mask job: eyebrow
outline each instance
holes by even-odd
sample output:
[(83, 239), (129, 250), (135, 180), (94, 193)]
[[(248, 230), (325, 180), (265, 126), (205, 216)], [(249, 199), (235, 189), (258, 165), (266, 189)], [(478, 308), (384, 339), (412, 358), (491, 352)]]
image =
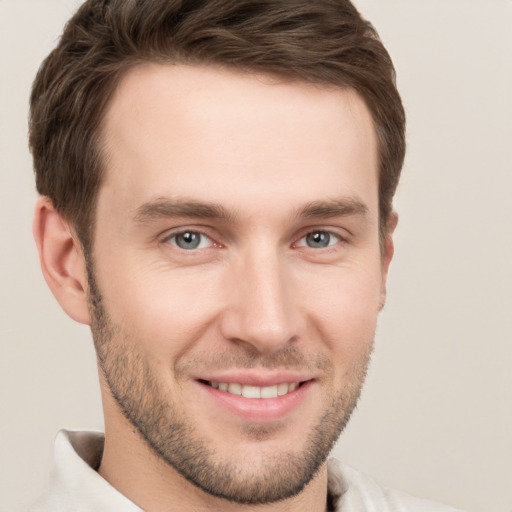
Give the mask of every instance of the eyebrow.
[(297, 217), (309, 219), (320, 218), (327, 218), (351, 216), (358, 215), (358, 216), (367, 217), (368, 213), (368, 208), (361, 200), (354, 198), (343, 198), (324, 201), (315, 201), (308, 204), (298, 211)]
[[(147, 202), (136, 209), (133, 217), (136, 222), (141, 224), (160, 219), (182, 217), (219, 220), (232, 223), (236, 220), (237, 214), (216, 203), (191, 200), (160, 197)], [(314, 201), (305, 205), (295, 213), (295, 217), (300, 219), (331, 218), (358, 215), (366, 217), (368, 213), (368, 207), (361, 201), (354, 198), (344, 198), (322, 201)]]
[(165, 198), (157, 198), (146, 203), (137, 208), (133, 216), (134, 220), (138, 223), (144, 223), (150, 221), (166, 218), (186, 217), (193, 218), (203, 218), (219, 220), (231, 222), (235, 220), (236, 215), (221, 205), (213, 203), (193, 200)]

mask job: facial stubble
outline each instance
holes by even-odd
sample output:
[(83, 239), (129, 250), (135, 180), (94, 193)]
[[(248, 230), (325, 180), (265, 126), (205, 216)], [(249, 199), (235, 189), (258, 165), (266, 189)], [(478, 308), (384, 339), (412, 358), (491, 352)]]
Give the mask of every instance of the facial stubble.
[[(322, 415), (307, 436), (302, 449), (296, 452), (275, 452), (266, 456), (264, 464), (254, 464), (247, 457), (231, 460), (208, 445), (208, 441), (199, 434), (191, 418), (172, 402), (172, 398), (158, 383), (147, 357), (142, 350), (137, 352), (137, 343), (126, 334), (121, 327), (111, 320), (94, 276), (92, 263), (88, 260), (89, 304), (92, 332), (100, 369), (112, 395), (126, 419), (130, 422), (154, 453), (195, 486), (213, 496), (242, 504), (259, 504), (276, 502), (298, 495), (311, 481), (325, 461), (356, 406), (367, 371), (373, 343), (369, 341), (361, 356), (346, 374), (343, 388), (332, 396)], [(293, 349), (277, 354), (255, 358), (254, 353), (235, 357), (238, 367), (254, 367), (256, 358), (259, 365), (268, 368), (293, 368), (303, 370), (309, 364), (307, 359)], [(273, 427), (249, 424), (242, 431), (251, 443), (263, 442), (273, 435)], [(318, 358), (314, 364), (327, 374), (334, 372), (333, 364), (328, 358)]]

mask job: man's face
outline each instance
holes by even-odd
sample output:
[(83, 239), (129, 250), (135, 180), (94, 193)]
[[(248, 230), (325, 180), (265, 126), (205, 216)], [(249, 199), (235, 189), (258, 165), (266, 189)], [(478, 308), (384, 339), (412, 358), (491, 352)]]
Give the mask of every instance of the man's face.
[(106, 408), (106, 424), (121, 425), (121, 411), (136, 429), (141, 443), (196, 485), (210, 493), (239, 502), (257, 503), (279, 500), (297, 493), (318, 471), (356, 403), (370, 356), (378, 311), (381, 304), (388, 261), (379, 251), (377, 160), (376, 139), (369, 112), (356, 93), (203, 67), (146, 65), (131, 70), (121, 83), (107, 112), (104, 128), (107, 170), (98, 200), (90, 294), (93, 332), (104, 377), (114, 398)]

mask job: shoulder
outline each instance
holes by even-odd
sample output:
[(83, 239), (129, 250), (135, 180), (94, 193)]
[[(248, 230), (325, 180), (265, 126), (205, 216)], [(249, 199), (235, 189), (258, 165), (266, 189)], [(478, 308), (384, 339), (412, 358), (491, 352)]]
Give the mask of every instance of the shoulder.
[(385, 488), (371, 478), (348, 466), (334, 459), (330, 459), (328, 463), (329, 473), (329, 491), (336, 505), (336, 512), (462, 512), (452, 507), (429, 500), (414, 497), (404, 492)]

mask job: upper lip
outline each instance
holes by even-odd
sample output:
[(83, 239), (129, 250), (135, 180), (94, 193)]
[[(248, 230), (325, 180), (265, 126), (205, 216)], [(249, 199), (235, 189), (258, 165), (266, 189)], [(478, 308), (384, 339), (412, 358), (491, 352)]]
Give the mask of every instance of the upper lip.
[(313, 378), (310, 374), (286, 371), (274, 371), (270, 372), (258, 371), (250, 371), (245, 370), (241, 371), (235, 371), (215, 373), (195, 377), (195, 380), (212, 382), (231, 383), (237, 383), (243, 385), (247, 385), (259, 387), (264, 387), (287, 383), (298, 383), (310, 380)]

